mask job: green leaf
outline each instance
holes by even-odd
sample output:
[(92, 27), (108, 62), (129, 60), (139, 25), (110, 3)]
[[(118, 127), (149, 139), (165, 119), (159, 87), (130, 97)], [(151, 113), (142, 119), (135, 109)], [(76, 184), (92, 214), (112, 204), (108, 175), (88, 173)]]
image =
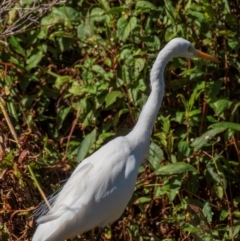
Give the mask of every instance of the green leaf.
[(94, 21), (99, 22), (103, 22), (106, 18), (105, 12), (102, 8), (96, 7), (92, 9), (91, 12), (90, 17), (91, 15), (91, 20)]
[(125, 41), (129, 36), (132, 31), (136, 28), (137, 24), (137, 18), (133, 16), (133, 17), (130, 18), (129, 21), (127, 20), (123, 17), (120, 18), (117, 23), (118, 33), (117, 31), (119, 38), (123, 41)]
[(108, 66), (109, 67), (113, 66), (112, 65), (112, 62), (110, 58), (107, 58), (104, 60), (104, 64)]
[(146, 45), (146, 47), (147, 47), (149, 51), (153, 51), (154, 52), (159, 50), (160, 48), (160, 41), (158, 37), (154, 35), (154, 36), (143, 37), (142, 40)]
[(98, 141), (99, 142), (102, 144), (103, 143), (110, 137), (115, 136), (115, 133), (109, 132), (106, 132), (99, 134)]
[(218, 34), (221, 36), (223, 36), (227, 38), (234, 38), (236, 34), (236, 32), (235, 31), (227, 30), (221, 30), (217, 32), (219, 33)]
[(160, 132), (154, 135), (159, 138), (162, 146), (166, 148), (167, 148), (168, 142), (167, 141), (167, 137), (166, 133), (162, 132)]
[(190, 155), (191, 151), (190, 147), (189, 146), (189, 142), (184, 141), (180, 141), (178, 145), (178, 149), (181, 154), (186, 157), (188, 157)]
[(179, 162), (172, 164), (168, 164), (159, 168), (156, 172), (156, 175), (170, 175), (179, 174), (187, 171), (196, 172), (198, 171), (191, 165), (184, 162)]
[(109, 1), (107, 0), (98, 0), (99, 2), (106, 11), (108, 11), (110, 8)]
[(203, 8), (204, 10), (204, 14), (205, 18), (209, 20), (210, 21), (212, 20), (213, 21), (215, 13), (215, 11), (210, 3), (206, 4), (208, 3), (205, 3)]
[(124, 7), (112, 7), (111, 9), (106, 12), (106, 14), (113, 14), (125, 12), (124, 11), (128, 8)]
[(71, 107), (68, 107), (64, 108), (60, 109), (60, 110), (57, 116), (57, 125), (58, 129), (61, 129), (63, 123), (71, 109)]
[(106, 72), (102, 66), (98, 65), (93, 65), (92, 68), (93, 71), (101, 75), (105, 75), (106, 73)]
[(67, 6), (63, 6), (59, 7), (53, 7), (52, 12), (52, 13), (61, 17), (61, 18), (64, 22), (65, 26), (70, 27), (72, 27), (72, 22), (79, 20), (79, 19), (81, 16), (80, 12), (75, 9), (75, 8)]
[(69, 93), (70, 93), (76, 96), (82, 96), (85, 92), (85, 90), (82, 85), (81, 85), (77, 82), (75, 82), (77, 81), (73, 82), (71, 87), (68, 89)]
[(146, 64), (145, 59), (141, 58), (135, 58), (134, 61), (135, 67), (134, 71), (134, 75), (135, 79), (137, 79), (141, 73), (141, 72), (144, 68), (145, 64)]
[(224, 6), (224, 7), (227, 11), (229, 14), (231, 12), (229, 4), (229, 1), (227, 0), (223, 0)]
[(196, 99), (198, 98), (200, 94), (204, 91), (206, 86), (205, 82), (202, 82), (196, 86), (193, 91), (189, 100), (189, 105), (190, 109), (189, 107), (190, 111), (192, 109)]
[(148, 9), (151, 10), (155, 10), (156, 8), (156, 6), (150, 2), (148, 1), (138, 1), (136, 4), (136, 9), (144, 10)]
[(63, 85), (67, 82), (70, 81), (70, 76), (62, 76), (58, 75), (55, 77), (57, 77), (55, 81), (54, 87), (59, 90), (60, 90)]
[(38, 33), (38, 38), (43, 39), (47, 37), (48, 35), (48, 30), (53, 26), (56, 24), (61, 23), (63, 20), (60, 16), (52, 12), (48, 15), (47, 15), (41, 19), (41, 25), (40, 23), (41, 28), (39, 34)]
[(219, 185), (215, 185), (214, 188), (215, 186), (215, 191), (217, 196), (218, 196), (219, 199), (222, 199), (224, 194), (224, 192), (223, 187)]
[(162, 121), (162, 128), (164, 132), (164, 133), (168, 134), (170, 130), (170, 123), (169, 116), (166, 117), (162, 116), (160, 118)]
[(212, 212), (211, 207), (207, 201), (205, 204), (206, 205), (204, 205), (202, 210), (203, 214), (209, 223), (213, 222), (212, 221)]
[(180, 112), (176, 111), (175, 116), (176, 114), (175, 119), (175, 121), (181, 124), (183, 123), (185, 114), (184, 112)]
[(94, 143), (96, 139), (96, 136), (97, 132), (95, 128), (90, 134), (86, 135), (79, 148), (78, 147), (78, 152), (76, 161), (79, 163), (86, 157)]
[(197, 109), (195, 109), (187, 113), (188, 117), (193, 117), (193, 116), (201, 114), (201, 110)]
[[(206, 166), (207, 168), (208, 173), (209, 173), (213, 180), (216, 185), (216, 186), (220, 186), (226, 189), (227, 185), (227, 183), (224, 172), (223, 167), (221, 163), (220, 158), (218, 155), (215, 155), (214, 158), (214, 160), (208, 161)], [(221, 195), (220, 192), (222, 191), (219, 189), (215, 192), (219, 191), (219, 195)]]
[(184, 95), (180, 94), (178, 94), (177, 97), (181, 97), (180, 98), (184, 106), (186, 112), (187, 110), (188, 112), (188, 106), (189, 106), (188, 102), (185, 97)]
[(189, 15), (191, 15), (195, 18), (199, 19), (201, 22), (204, 18), (204, 17), (203, 13), (202, 13), (198, 11), (192, 10), (194, 9), (189, 9), (188, 11)]
[(10, 26), (14, 24), (14, 22), (16, 22), (18, 15), (18, 9), (20, 8), (20, 4), (16, 3), (14, 4), (16, 5), (12, 5), (15, 7), (11, 8), (13, 9), (7, 8), (8, 16), (6, 19), (7, 19), (7, 24)]
[(70, 39), (74, 38), (74, 35), (71, 33), (70, 33), (63, 31), (56, 31), (52, 33), (51, 34), (49, 37), (50, 40), (54, 40), (54, 37), (64, 38), (68, 38)]
[(106, 108), (113, 104), (116, 100), (118, 98), (122, 98), (123, 96), (123, 94), (119, 91), (113, 91), (111, 92), (110, 92), (106, 95), (105, 100), (106, 104)]
[(94, 35), (94, 29), (91, 23), (90, 22), (89, 20), (88, 22), (86, 22), (82, 24), (78, 25), (77, 30), (77, 35), (80, 40), (82, 40), (93, 37)]
[(209, 128), (224, 128), (233, 130), (238, 131), (240, 131), (240, 124), (235, 123), (231, 122), (217, 122), (219, 123), (215, 123), (209, 126)]
[(239, 47), (240, 47), (237, 41), (232, 39), (229, 39), (228, 44), (230, 47), (231, 48), (235, 50), (236, 51), (238, 51)]
[[(184, 224), (183, 230), (186, 232), (190, 232), (192, 235), (196, 233), (201, 233), (202, 229), (197, 227), (195, 227), (187, 223), (186, 224), (185, 226)], [(163, 239), (165, 240), (163, 241), (172, 241), (172, 239), (168, 240)], [(204, 240), (208, 240), (206, 239), (204, 238)], [(196, 239), (198, 240), (200, 241), (200, 239)]]
[(31, 69), (36, 67), (42, 59), (43, 57), (44, 56), (42, 51), (40, 51), (30, 57), (27, 61), (27, 70), (31, 70)]
[(221, 212), (220, 217), (220, 221), (221, 221), (225, 220), (228, 216), (229, 215), (228, 211), (223, 209)]
[(234, 211), (233, 214), (233, 216), (239, 219), (240, 217), (240, 211)]
[(17, 163), (14, 163), (13, 168), (14, 168), (14, 172), (13, 172), (15, 176), (19, 179), (20, 179), (22, 175), (21, 172), (18, 167)]
[(151, 169), (154, 171), (160, 168), (161, 164), (160, 164), (163, 159), (164, 161), (164, 154), (162, 150), (158, 145), (153, 142), (151, 142), (149, 152), (148, 159), (151, 166)]
[(234, 206), (235, 208), (239, 206), (237, 205), (240, 205), (240, 196), (236, 196), (233, 201)]
[(210, 105), (212, 106), (211, 107), (215, 110), (215, 114), (218, 115), (222, 114), (227, 108), (229, 108), (232, 103), (232, 102), (226, 99), (222, 99), (218, 100)]
[(29, 95), (26, 97), (22, 98), (21, 102), (24, 107), (29, 107), (32, 103), (33, 102), (37, 100), (38, 95), (36, 94), (34, 95)]
[(113, 123), (115, 127), (116, 127), (122, 114), (130, 112), (129, 111), (129, 109), (125, 108), (123, 110), (122, 108), (119, 112), (118, 111), (114, 117)]
[(175, 10), (173, 6), (171, 1), (165, 0), (164, 0), (165, 6), (165, 11), (167, 16), (173, 25), (176, 21), (175, 16), (174, 17)]
[(14, 51), (15, 51), (25, 57), (26, 57), (25, 51), (23, 49), (19, 43), (15, 36), (11, 35), (9, 38), (9, 42), (12, 47), (13, 47)]
[(152, 199), (151, 197), (141, 197), (137, 199), (134, 203), (135, 205), (147, 203), (153, 200)]
[(193, 143), (190, 145), (194, 147), (194, 151), (196, 152), (197, 151), (202, 147), (210, 140), (217, 135), (225, 131), (227, 129), (224, 127), (219, 127), (215, 128), (206, 132), (199, 137), (195, 139)]
[(170, 191), (169, 189), (170, 194), (169, 197), (170, 195), (170, 200), (173, 201), (179, 192), (179, 188), (180, 189), (182, 184), (182, 180), (181, 176), (175, 176), (174, 178), (173, 176), (169, 183), (170, 185)]

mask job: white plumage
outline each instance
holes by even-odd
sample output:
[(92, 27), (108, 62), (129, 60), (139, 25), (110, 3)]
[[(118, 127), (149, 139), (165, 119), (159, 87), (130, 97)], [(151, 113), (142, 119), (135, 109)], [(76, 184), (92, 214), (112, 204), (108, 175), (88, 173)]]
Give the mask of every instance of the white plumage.
[(62, 189), (56, 197), (52, 207), (46, 215), (41, 217), (37, 220), (38, 226), (36, 231), (33, 237), (33, 241), (62, 241), (97, 227), (103, 228), (108, 224), (116, 220), (121, 216), (133, 193), (138, 173), (138, 169), (149, 149), (150, 142), (150, 138), (155, 119), (161, 104), (164, 93), (164, 78), (163, 80), (164, 69), (168, 61), (174, 57), (185, 57), (190, 58), (195, 57), (199, 57), (211, 60), (217, 62), (217, 59), (209, 55), (203, 53), (193, 48), (191, 44), (186, 40), (181, 38), (175, 38), (166, 45), (164, 49), (160, 52), (154, 64), (150, 75), (152, 90), (150, 95), (141, 113), (138, 121), (134, 129), (126, 137), (119, 137), (111, 141), (80, 163)]

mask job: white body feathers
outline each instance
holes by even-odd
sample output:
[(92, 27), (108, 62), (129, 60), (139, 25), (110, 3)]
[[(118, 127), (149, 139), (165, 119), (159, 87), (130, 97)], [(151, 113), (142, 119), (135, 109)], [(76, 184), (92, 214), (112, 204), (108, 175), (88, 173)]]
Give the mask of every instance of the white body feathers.
[(142, 161), (147, 150), (143, 146), (141, 151), (137, 156), (133, 146), (131, 146), (127, 137), (118, 137), (104, 146), (82, 162), (75, 170), (59, 194), (55, 202), (53, 207), (46, 216), (40, 217), (37, 221), (39, 225), (33, 237), (33, 241), (61, 241), (75, 236), (80, 233), (87, 231), (95, 227), (103, 227), (119, 218), (124, 210), (132, 195), (137, 177), (140, 158)]
[(199, 57), (211, 60), (217, 62), (217, 59), (193, 48), (190, 42), (181, 38), (175, 38), (169, 42), (159, 54), (153, 66), (150, 76), (152, 91), (140, 115), (138, 122), (132, 131), (125, 137), (119, 137), (108, 143), (82, 162), (78, 166), (68, 181), (58, 195), (53, 206), (46, 215), (38, 219), (38, 227), (33, 237), (33, 241), (61, 241), (75, 236), (96, 227), (103, 227), (119, 218), (130, 199), (133, 193), (138, 173), (138, 169), (149, 149), (151, 135), (153, 126), (164, 95), (164, 80), (163, 76), (165, 67), (168, 61), (174, 57), (187, 57), (185, 58)]

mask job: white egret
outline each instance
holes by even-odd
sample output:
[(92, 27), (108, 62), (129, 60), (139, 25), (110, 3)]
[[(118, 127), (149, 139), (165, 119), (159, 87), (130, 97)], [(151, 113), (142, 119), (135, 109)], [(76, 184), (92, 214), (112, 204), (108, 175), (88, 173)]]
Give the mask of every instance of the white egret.
[(37, 229), (33, 237), (33, 241), (62, 241), (95, 228), (99, 226), (100, 230), (96, 240), (99, 240), (103, 229), (106, 225), (115, 221), (121, 216), (133, 193), (138, 173), (138, 169), (149, 150), (150, 138), (155, 120), (161, 104), (164, 94), (164, 70), (167, 63), (174, 57), (182, 57), (189, 58), (198, 57), (216, 62), (218, 62), (217, 59), (194, 48), (189, 41), (182, 38), (175, 38), (168, 43), (159, 53), (150, 73), (150, 78), (152, 90), (150, 95), (140, 115), (138, 122), (132, 131), (127, 135), (123, 137), (118, 137), (105, 145), (90, 156), (81, 162), (72, 174), (70, 178), (56, 197), (52, 207), (45, 216), (40, 217), (37, 221), (38, 225)]

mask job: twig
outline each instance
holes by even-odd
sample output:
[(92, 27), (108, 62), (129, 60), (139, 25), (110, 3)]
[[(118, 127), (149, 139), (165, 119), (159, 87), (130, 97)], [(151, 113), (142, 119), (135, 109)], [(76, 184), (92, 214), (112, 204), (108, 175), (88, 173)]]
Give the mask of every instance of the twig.
[(28, 166), (27, 166), (32, 178), (34, 182), (37, 187), (38, 190), (45, 202), (49, 209), (51, 209), (51, 207), (41, 187), (34, 174), (29, 164)]
[(1, 96), (0, 97), (0, 108), (5, 118), (11, 133), (19, 149), (20, 149), (20, 146), (16, 132), (9, 117), (7, 112), (4, 106), (4, 102)]
[(5, 38), (9, 36), (18, 34), (24, 32), (28, 30), (35, 24), (39, 24), (38, 20), (55, 5), (61, 5), (65, 3), (65, 0), (54, 0), (49, 3), (41, 3), (40, 1), (36, 0), (29, 6), (22, 5), (21, 0), (4, 0), (0, 5), (0, 28), (4, 29), (0, 34), (0, 38)]
[(4, 41), (0, 40), (0, 44), (4, 44), (6, 48), (7, 46), (8, 48), (8, 43)]
[(65, 153), (65, 157), (66, 159), (68, 149), (69, 147), (69, 143), (72, 136), (72, 134), (78, 121), (79, 115), (80, 117), (81, 109), (80, 107), (77, 111), (76, 117), (74, 121), (73, 122), (70, 132), (67, 138), (67, 143)]

